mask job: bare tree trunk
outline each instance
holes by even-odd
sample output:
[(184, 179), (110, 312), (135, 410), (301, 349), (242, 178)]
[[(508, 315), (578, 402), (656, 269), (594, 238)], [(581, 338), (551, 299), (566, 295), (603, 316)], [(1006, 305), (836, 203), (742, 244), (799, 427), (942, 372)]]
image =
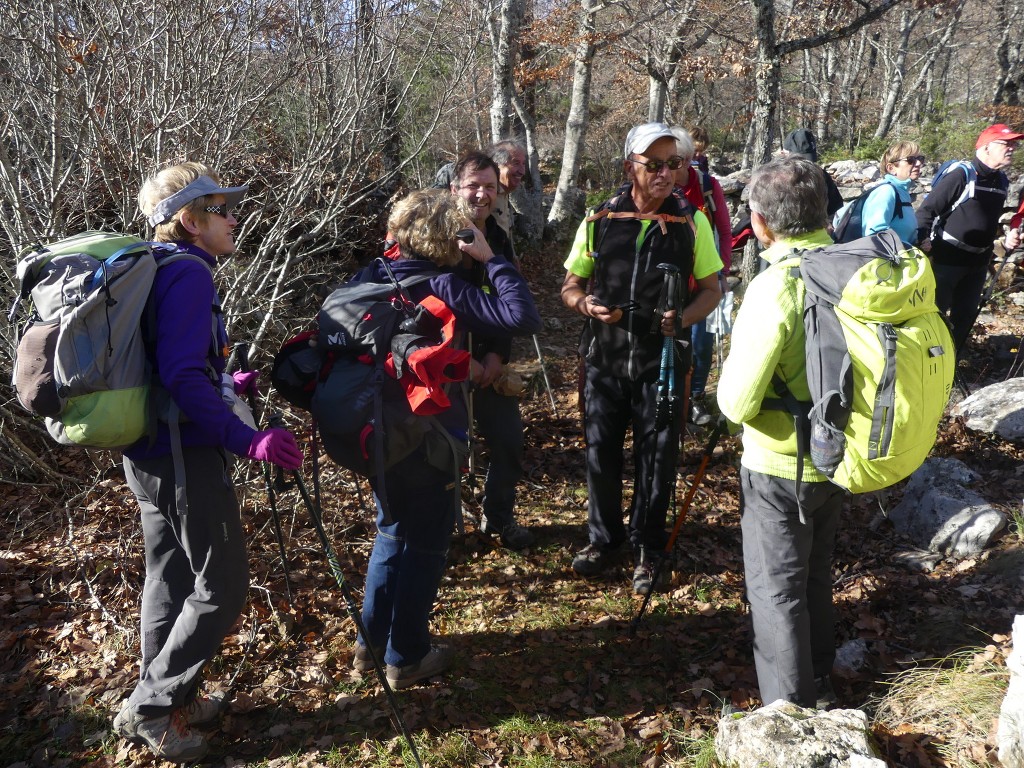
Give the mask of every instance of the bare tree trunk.
[(582, 0), (579, 12), (576, 36), (578, 42), (574, 57), (573, 79), (570, 104), (566, 124), (561, 167), (555, 195), (547, 221), (555, 236), (559, 236), (563, 227), (573, 221), (578, 220), (585, 205), (585, 194), (576, 186), (588, 124), (592, 74), (596, 46), (594, 41), (595, 23), (598, 4), (590, 0)]
[(527, 109), (522, 99), (514, 95), (513, 104), (524, 129), (529, 177), (529, 183), (520, 185), (511, 196), (517, 216), (515, 221), (517, 233), (521, 234), (531, 244), (537, 243), (543, 235), (544, 221), (542, 206), (542, 195), (543, 191), (539, 169), (539, 154), (535, 143), (536, 129), (535, 118)]
[(768, 161), (771, 155), (773, 137), (777, 131), (777, 113), (781, 81), (781, 58), (779, 54), (775, 26), (775, 0), (752, 0), (754, 16), (754, 30), (757, 41), (755, 88), (754, 131), (751, 164), (755, 167)]
[(648, 78), (649, 86), (649, 94), (648, 101), (647, 120), (651, 122), (664, 122), (667, 99), (667, 84), (665, 80), (660, 77), (650, 73)]
[(1003, 30), (996, 54), (996, 60), (999, 67), (999, 76), (994, 90), (993, 103), (1011, 106), (1020, 106), (1024, 97), (1024, 40), (1021, 33), (1022, 0), (1004, 0), (997, 5), (998, 26)]
[(523, 31), (524, 8), (522, 0), (500, 0), (498, 19), (490, 23), (490, 29), (492, 44), (492, 100), (490, 111), (492, 142), (512, 135), (513, 97), (515, 93), (514, 71), (518, 52), (518, 43)]
[(825, 46), (820, 62), (819, 89), (817, 111), (814, 119), (816, 136), (823, 142), (831, 139), (832, 133), (831, 117), (834, 95), (834, 84), (837, 71), (837, 45)]
[(888, 77), (884, 79), (885, 88), (880, 118), (878, 125), (874, 133), (874, 138), (885, 138), (892, 126), (898, 101), (906, 74), (906, 61), (908, 53), (910, 35), (920, 16), (920, 12), (905, 8), (900, 16), (899, 33), (896, 54)]

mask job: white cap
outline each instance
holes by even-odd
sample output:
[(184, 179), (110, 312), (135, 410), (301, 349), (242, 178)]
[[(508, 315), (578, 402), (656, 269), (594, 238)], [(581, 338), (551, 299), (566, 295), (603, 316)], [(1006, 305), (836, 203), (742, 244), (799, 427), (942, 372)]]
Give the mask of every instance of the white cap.
[(624, 159), (629, 159), (631, 154), (643, 154), (657, 140), (663, 138), (670, 138), (675, 140), (676, 136), (666, 124), (659, 122), (651, 122), (633, 127), (629, 132), (626, 139)]

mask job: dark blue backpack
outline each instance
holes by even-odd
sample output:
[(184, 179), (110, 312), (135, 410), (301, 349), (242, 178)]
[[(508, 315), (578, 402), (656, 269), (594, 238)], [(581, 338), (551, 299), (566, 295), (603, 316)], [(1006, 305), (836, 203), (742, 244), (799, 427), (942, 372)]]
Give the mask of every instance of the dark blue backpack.
[[(837, 220), (832, 233), (833, 240), (837, 243), (847, 243), (859, 239), (866, 235), (863, 231), (863, 208), (868, 197), (883, 185), (879, 184), (865, 191), (855, 199), (844, 205), (837, 213)], [(903, 218), (903, 208), (911, 205), (906, 202), (902, 201), (897, 192), (895, 213), (897, 218)]]

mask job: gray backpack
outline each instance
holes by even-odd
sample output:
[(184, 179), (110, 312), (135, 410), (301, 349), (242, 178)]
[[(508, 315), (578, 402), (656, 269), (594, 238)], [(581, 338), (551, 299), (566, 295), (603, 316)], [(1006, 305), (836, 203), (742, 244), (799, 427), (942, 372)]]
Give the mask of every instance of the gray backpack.
[(127, 447), (148, 433), (151, 415), (149, 406), (151, 379), (142, 327), (152, 283), (159, 267), (181, 259), (195, 260), (209, 269), (209, 265), (194, 254), (179, 252), (174, 244), (145, 242), (133, 236), (98, 232), (88, 232), (51, 244), (37, 247), (18, 261), (17, 273), (22, 290), (7, 319), (13, 322), (23, 300), (31, 298), (32, 312), (19, 336), (12, 379), (19, 402), (29, 411), (45, 418), (49, 434), (61, 444), (110, 449)]

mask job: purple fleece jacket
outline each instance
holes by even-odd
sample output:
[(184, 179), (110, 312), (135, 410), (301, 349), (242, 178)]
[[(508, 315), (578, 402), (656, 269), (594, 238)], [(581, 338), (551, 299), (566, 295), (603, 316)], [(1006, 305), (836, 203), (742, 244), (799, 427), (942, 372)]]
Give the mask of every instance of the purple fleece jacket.
[[(396, 278), (402, 280), (422, 273), (436, 273), (429, 281), (412, 286), (409, 290), (410, 298), (418, 302), (430, 294), (445, 302), (456, 316), (456, 330), (488, 337), (507, 337), (537, 333), (542, 329), (542, 321), (527, 283), (516, 267), (503, 257), (497, 255), (484, 266), (488, 282), (493, 288), (493, 293), (487, 293), (452, 272), (438, 273), (438, 268), (430, 261), (414, 259), (402, 259), (388, 262)], [(467, 429), (467, 418), (462, 398), (455, 394), (457, 387), (448, 393), (452, 398), (452, 408), (438, 416), (439, 420), (451, 431), (455, 432)], [(386, 282), (387, 277), (375, 261), (354, 276), (353, 280), (369, 282)]]
[[(187, 420), (180, 424), (182, 447), (206, 446), (221, 447), (244, 457), (256, 432), (238, 418), (221, 398), (219, 390), (206, 373), (208, 362), (220, 376), (224, 369), (228, 341), (222, 320), (218, 313), (216, 342), (212, 337), (213, 307), (219, 304), (211, 274), (201, 265), (189, 260), (180, 260), (158, 269), (150, 299), (154, 304), (156, 323), (155, 350), (151, 352), (155, 372)], [(168, 425), (161, 421), (152, 445), (149, 436), (144, 437), (123, 452), (129, 459), (137, 460), (167, 455), (171, 452)], [(177, 243), (179, 248), (199, 256), (213, 268), (216, 262), (214, 257), (192, 244)]]

